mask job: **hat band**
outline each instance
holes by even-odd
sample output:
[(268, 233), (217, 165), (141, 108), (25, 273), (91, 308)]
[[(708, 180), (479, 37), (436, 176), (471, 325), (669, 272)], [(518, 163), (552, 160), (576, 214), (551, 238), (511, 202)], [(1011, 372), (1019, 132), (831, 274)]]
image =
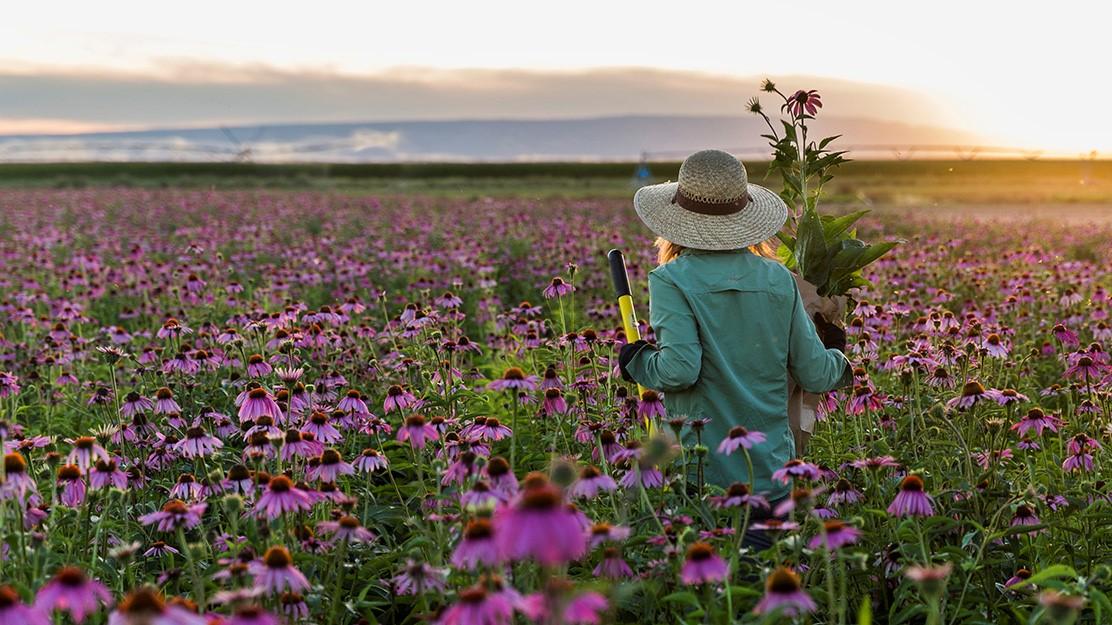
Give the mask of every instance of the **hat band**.
[(684, 194), (681, 188), (677, 187), (677, 190), (671, 201), (686, 210), (699, 214), (721, 216), (737, 213), (746, 207), (750, 199), (748, 191), (738, 199), (725, 202), (714, 203), (698, 200)]

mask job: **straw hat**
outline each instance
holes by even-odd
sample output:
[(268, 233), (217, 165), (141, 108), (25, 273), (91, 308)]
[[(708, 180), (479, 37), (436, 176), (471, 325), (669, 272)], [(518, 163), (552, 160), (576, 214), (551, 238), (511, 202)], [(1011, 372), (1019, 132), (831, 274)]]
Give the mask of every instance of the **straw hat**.
[(775, 192), (761, 186), (749, 183), (744, 165), (731, 154), (717, 150), (703, 150), (687, 157), (680, 167), (678, 181), (642, 187), (635, 193), (634, 204), (637, 214), (652, 231), (667, 240), (687, 248), (707, 250), (728, 250), (742, 248), (768, 240), (782, 228), (787, 218), (787, 206)]

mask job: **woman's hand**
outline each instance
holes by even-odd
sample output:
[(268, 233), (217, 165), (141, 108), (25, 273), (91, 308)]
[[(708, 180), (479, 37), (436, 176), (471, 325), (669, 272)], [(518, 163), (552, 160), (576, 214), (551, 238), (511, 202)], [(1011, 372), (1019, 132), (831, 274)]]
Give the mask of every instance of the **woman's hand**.
[(825, 347), (829, 349), (833, 348), (844, 353), (846, 349), (847, 340), (845, 330), (841, 327), (827, 320), (825, 316), (821, 313), (815, 313), (813, 318), (816, 330)]
[(619, 353), (619, 367), (623, 379), (628, 382), (636, 382), (627, 371), (627, 366), (633, 359), (640, 350), (646, 348), (649, 344), (644, 340), (639, 340), (632, 343), (628, 343), (622, 346)]

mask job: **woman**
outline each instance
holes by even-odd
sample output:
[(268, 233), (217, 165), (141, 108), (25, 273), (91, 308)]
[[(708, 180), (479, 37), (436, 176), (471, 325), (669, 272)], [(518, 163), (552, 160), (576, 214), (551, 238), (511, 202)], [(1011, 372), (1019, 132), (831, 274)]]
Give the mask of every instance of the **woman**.
[[(703, 431), (703, 443), (710, 449), (705, 468), (706, 482), (725, 488), (736, 482), (751, 485), (774, 504), (788, 495), (789, 486), (772, 479), (771, 474), (797, 455), (788, 415), (789, 383), (795, 381), (805, 392), (820, 393), (852, 383), (852, 371), (844, 354), (845, 332), (818, 316), (811, 322), (791, 271), (753, 248), (777, 234), (787, 219), (787, 207), (774, 192), (748, 182), (744, 166), (729, 153), (707, 149), (689, 156), (680, 167), (678, 182), (643, 187), (635, 194), (634, 203), (638, 215), (659, 238), (661, 264), (649, 273), (650, 321), (658, 340), (654, 347), (642, 341), (623, 346), (619, 359), (622, 374), (648, 388), (664, 392), (669, 415), (710, 419)], [(728, 456), (714, 451), (736, 425), (764, 434), (765, 440), (749, 449), (753, 465), (752, 477), (740, 452)], [(819, 324), (825, 340), (820, 339), (815, 323)]]

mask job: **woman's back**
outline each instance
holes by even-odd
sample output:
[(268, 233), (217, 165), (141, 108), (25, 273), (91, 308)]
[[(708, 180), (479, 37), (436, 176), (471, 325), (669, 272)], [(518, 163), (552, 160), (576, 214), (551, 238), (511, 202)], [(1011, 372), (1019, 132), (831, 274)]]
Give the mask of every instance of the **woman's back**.
[(715, 252), (686, 250), (677, 258), (650, 271), (650, 322), (656, 333), (659, 350), (643, 350), (628, 366), (631, 375), (644, 385), (664, 392), (669, 415), (711, 419), (704, 429), (703, 441), (712, 451), (708, 457), (706, 480), (724, 487), (733, 482), (749, 482), (743, 460), (713, 452), (732, 427), (739, 426), (764, 433), (767, 440), (752, 449), (755, 489), (774, 499), (787, 493), (785, 485), (771, 483), (771, 474), (796, 454), (787, 416), (789, 374), (807, 391), (822, 392), (849, 382), (850, 373), (843, 355), (823, 346), (803, 308), (793, 275), (779, 263), (742, 250)]

